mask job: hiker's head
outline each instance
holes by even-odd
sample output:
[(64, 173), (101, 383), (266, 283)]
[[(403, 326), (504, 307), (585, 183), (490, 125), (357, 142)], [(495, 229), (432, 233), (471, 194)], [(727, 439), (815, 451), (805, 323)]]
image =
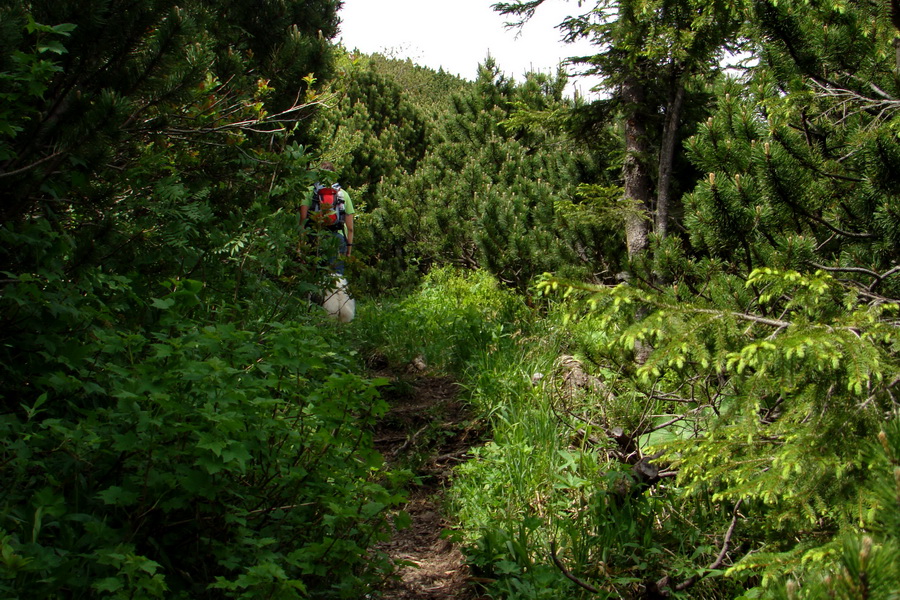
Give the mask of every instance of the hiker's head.
[(318, 166), (319, 178), (321, 182), (328, 184), (334, 183), (335, 177), (335, 165), (330, 161), (322, 161)]

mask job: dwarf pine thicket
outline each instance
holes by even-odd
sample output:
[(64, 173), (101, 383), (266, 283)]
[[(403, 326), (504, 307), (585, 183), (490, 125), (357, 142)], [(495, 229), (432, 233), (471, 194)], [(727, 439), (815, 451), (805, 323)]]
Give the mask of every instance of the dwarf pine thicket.
[[(459, 380), (487, 441), (455, 470), (447, 497), (453, 530), (485, 592), (496, 598), (895, 598), (900, 591), (900, 359), (900, 182), (898, 18), (888, 3), (788, 0), (729, 3), (597, 0), (564, 24), (565, 33), (595, 40), (599, 53), (582, 61), (607, 76), (607, 96), (593, 102), (565, 97), (563, 76), (532, 74), (517, 82), (488, 59), (473, 82), (381, 56), (361, 56), (334, 45), (339, 3), (332, 0), (263, 1), (245, 9), (230, 2), (157, 0), (126, 9), (107, 2), (10, 2), (0, 5), (0, 403), (0, 592), (9, 598), (357, 598), (373, 593), (391, 567), (373, 547), (390, 533), (409, 473), (387, 467), (372, 445), (372, 431), (387, 408), (364, 364), (376, 355), (398, 370), (415, 358)], [(358, 207), (356, 235), (346, 278), (359, 303), (353, 324), (332, 324), (312, 299), (331, 282), (315, 260), (297, 255), (297, 205), (322, 157), (334, 161)], [(525, 18), (545, 0), (497, 5)], [(716, 68), (726, 52), (749, 57), (740, 69)]]

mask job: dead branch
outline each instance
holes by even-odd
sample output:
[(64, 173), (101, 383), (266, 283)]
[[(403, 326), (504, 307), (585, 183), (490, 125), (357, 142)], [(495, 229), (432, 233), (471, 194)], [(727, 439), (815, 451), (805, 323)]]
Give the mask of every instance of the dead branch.
[(454, 460), (460, 462), (464, 462), (466, 458), (470, 451), (469, 447), (461, 450), (441, 455), (434, 458), (434, 463), (439, 463), (451, 460)]
[(868, 286), (867, 291), (873, 292), (884, 279), (900, 272), (900, 265), (895, 265), (887, 271), (881, 274), (868, 269), (857, 267), (830, 267), (811, 262), (809, 262), (810, 266), (829, 272), (839, 272), (858, 273), (874, 278), (873, 283)]
[(821, 82), (813, 79), (812, 84), (819, 96), (834, 99), (838, 104), (832, 111), (840, 111), (844, 115), (838, 122), (842, 122), (854, 115), (864, 112), (874, 115), (873, 126), (879, 123), (896, 111), (900, 109), (900, 100), (894, 98), (869, 81), (868, 85), (878, 98), (872, 98), (854, 90), (838, 86), (834, 84)]
[[(733, 516), (730, 524), (724, 536), (722, 546), (715, 560), (711, 563), (707, 569), (711, 571), (719, 568), (723, 564), (730, 547), (731, 542), (739, 516), (738, 512), (743, 500), (738, 500), (733, 510)], [(676, 585), (673, 589), (676, 591), (683, 591), (694, 585), (698, 581), (702, 578), (699, 574), (695, 574), (684, 581)]]
[(0, 178), (10, 177), (30, 170), (50, 160), (60, 157), (63, 153), (58, 151), (40, 159), (30, 164), (15, 170), (7, 172), (0, 172)]
[(720, 311), (711, 309), (693, 308), (689, 308), (685, 311), (703, 314), (708, 314), (716, 316), (723, 316), (728, 315), (740, 320), (781, 328), (791, 327), (792, 323), (786, 321), (761, 317), (754, 315), (729, 311)]
[(557, 554), (556, 540), (551, 541), (550, 555), (553, 562), (563, 575), (571, 581), (583, 589), (595, 594), (601, 593), (600, 590), (587, 583), (570, 573), (568, 570), (558, 557)]
[(642, 430), (642, 435), (660, 430), (686, 419), (698, 413), (707, 408), (711, 408), (713, 404), (704, 404), (688, 411), (681, 415), (674, 417), (668, 421), (652, 427)]
[[(734, 506), (732, 520), (723, 538), (722, 546), (715, 560), (706, 568), (709, 572), (722, 566), (729, 551), (739, 515), (739, 509), (743, 500), (739, 500)], [(600, 594), (601, 590), (586, 582), (571, 573), (558, 557), (556, 541), (551, 539), (550, 550), (550, 556), (554, 564), (565, 577), (581, 588), (594, 594)], [(698, 573), (672, 587), (669, 575), (665, 576), (659, 580), (649, 585), (655, 588), (658, 594), (663, 597), (669, 597), (669, 589), (678, 592), (683, 591), (691, 587), (703, 578)]]
[(430, 422), (422, 427), (411, 436), (407, 436), (407, 438), (405, 442), (397, 448), (390, 452), (390, 456), (397, 456), (401, 452), (411, 445), (414, 445), (419, 436), (430, 426)]

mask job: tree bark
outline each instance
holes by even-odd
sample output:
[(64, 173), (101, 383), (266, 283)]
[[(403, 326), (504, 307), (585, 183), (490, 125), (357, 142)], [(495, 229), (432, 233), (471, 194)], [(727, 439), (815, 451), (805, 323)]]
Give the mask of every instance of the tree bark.
[(642, 110), (646, 101), (646, 90), (635, 74), (625, 79), (622, 88), (622, 96), (628, 109), (625, 120), (625, 146), (626, 154), (623, 167), (624, 199), (626, 206), (626, 239), (629, 258), (634, 258), (648, 249), (651, 219), (650, 212), (653, 186), (648, 163), (650, 148), (646, 134), (646, 122)]
[[(666, 238), (671, 194), (671, 184), (677, 134), (685, 93), (685, 85), (684, 80), (680, 74), (674, 73), (674, 86), (666, 108), (666, 117), (660, 151), (655, 220), (655, 231), (660, 238)], [(673, 69), (678, 68), (673, 65)]]

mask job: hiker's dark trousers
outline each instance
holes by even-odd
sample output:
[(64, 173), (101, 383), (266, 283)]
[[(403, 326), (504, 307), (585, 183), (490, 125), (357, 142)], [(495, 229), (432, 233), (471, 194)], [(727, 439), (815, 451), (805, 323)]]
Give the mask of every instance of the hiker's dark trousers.
[(336, 273), (342, 276), (344, 275), (344, 258), (347, 252), (347, 241), (343, 232), (333, 232), (333, 235), (338, 239), (338, 253), (329, 263), (332, 272)]

